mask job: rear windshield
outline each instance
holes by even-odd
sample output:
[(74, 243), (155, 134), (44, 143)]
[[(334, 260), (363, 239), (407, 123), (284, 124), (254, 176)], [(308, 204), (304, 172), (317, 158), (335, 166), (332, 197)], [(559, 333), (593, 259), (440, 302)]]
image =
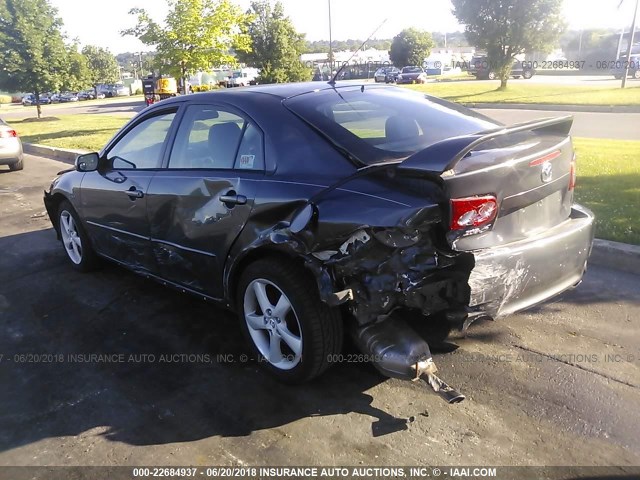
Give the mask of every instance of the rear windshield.
[(291, 98), (283, 102), (287, 107), (310, 124), (333, 143), (361, 163), (367, 165), (405, 158), (431, 145), (447, 138), (474, 133), (495, 128), (500, 125), (484, 116), (457, 105), (402, 88), (388, 87), (342, 87), (312, 92)]

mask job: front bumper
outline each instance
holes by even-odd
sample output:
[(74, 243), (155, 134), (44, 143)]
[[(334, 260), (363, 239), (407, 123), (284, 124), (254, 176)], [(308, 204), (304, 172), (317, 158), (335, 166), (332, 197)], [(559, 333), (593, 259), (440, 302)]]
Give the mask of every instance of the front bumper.
[(468, 280), (471, 291), (470, 307), (472, 312), (496, 318), (522, 310), (547, 300), (579, 283), (585, 271), (588, 258), (591, 252), (594, 234), (594, 215), (587, 209), (578, 205), (574, 205), (569, 219), (539, 235), (507, 245), (472, 252), (475, 258), (475, 265)]

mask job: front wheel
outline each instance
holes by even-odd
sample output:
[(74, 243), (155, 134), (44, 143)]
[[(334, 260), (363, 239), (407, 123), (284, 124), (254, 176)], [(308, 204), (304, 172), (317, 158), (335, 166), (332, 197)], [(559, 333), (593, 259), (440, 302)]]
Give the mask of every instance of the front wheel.
[(335, 356), (342, 350), (343, 324), (337, 309), (331, 308), (320, 300), (317, 285), (302, 267), (268, 258), (252, 264), (243, 272), (239, 284), (237, 302), (243, 332), (254, 354), (263, 368), (280, 380), (289, 383), (300, 383), (310, 380), (324, 372), (335, 360)]
[(489, 72), (487, 76), (487, 77), (489, 80), (493, 80), (496, 79), (496, 75), (495, 72)]
[(523, 74), (523, 78), (526, 79), (531, 79), (533, 75), (534, 74), (530, 71), (524, 71)]
[(640, 79), (640, 70), (635, 70), (637, 71), (634, 71), (632, 75), (634, 79)]
[(91, 245), (90, 240), (85, 231), (76, 212), (68, 201), (63, 201), (60, 205), (58, 212), (58, 227), (60, 231), (60, 236), (66, 253), (74, 268), (83, 272), (87, 272), (95, 269), (98, 264), (98, 258)]

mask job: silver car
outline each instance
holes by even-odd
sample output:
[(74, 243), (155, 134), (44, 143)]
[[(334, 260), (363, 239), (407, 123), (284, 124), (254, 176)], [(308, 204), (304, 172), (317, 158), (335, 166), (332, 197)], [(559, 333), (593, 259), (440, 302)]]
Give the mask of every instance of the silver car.
[(6, 123), (0, 119), (0, 165), (8, 165), (11, 171), (22, 170), (24, 165), (23, 160), (23, 151), (21, 141), (16, 131)]

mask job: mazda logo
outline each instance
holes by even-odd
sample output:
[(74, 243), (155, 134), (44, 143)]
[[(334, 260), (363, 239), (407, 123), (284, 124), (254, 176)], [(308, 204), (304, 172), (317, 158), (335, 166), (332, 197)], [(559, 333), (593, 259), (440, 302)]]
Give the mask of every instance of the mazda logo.
[(552, 180), (553, 174), (553, 167), (551, 162), (547, 161), (542, 164), (542, 168), (541, 177), (542, 182), (546, 183)]

